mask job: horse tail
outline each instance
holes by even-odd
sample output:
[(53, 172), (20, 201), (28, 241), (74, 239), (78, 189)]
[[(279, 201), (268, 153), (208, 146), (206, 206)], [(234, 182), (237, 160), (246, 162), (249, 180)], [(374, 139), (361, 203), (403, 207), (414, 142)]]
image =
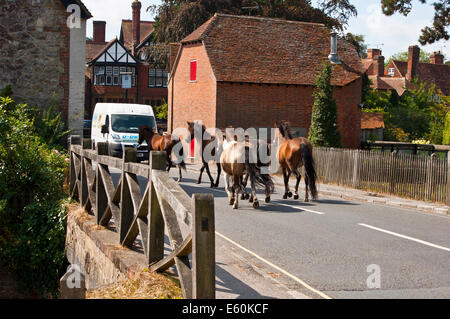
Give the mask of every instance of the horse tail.
[(270, 193), (273, 193), (274, 191), (275, 186), (273, 181), (270, 175), (268, 174), (262, 174), (261, 171), (260, 167), (255, 163), (250, 163), (249, 158), (249, 148), (245, 146), (245, 165), (247, 173), (249, 174), (250, 180), (254, 182), (256, 186), (264, 187), (270, 191)]
[(312, 154), (312, 153), (307, 143), (302, 143), (301, 146), (301, 150), (304, 164), (305, 168), (305, 172), (308, 178), (309, 184), (308, 184), (310, 192), (314, 200), (315, 199), (317, 198), (316, 177), (316, 174), (314, 160)]

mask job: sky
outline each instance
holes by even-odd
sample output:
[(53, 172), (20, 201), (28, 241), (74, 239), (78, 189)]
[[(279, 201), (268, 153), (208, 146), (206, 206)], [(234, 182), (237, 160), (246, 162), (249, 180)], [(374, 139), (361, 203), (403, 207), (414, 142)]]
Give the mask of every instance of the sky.
[[(406, 51), (410, 45), (419, 45), (418, 40), (421, 33), (420, 30), (427, 25), (431, 25), (434, 14), (434, 8), (429, 4), (422, 4), (417, 0), (413, 1), (413, 8), (410, 14), (406, 17), (400, 14), (396, 14), (392, 16), (385, 16), (381, 10), (380, 0), (352, 0), (351, 3), (355, 5), (358, 11), (358, 16), (350, 19), (346, 32), (364, 35), (365, 41), (369, 48), (377, 48), (382, 49), (383, 54), (387, 59), (394, 54)], [(97, 20), (106, 21), (106, 40), (108, 41), (119, 35), (121, 19), (131, 19), (131, 6), (132, 0), (82, 0), (94, 17), (88, 21), (87, 36), (92, 37), (92, 21)], [(449, 41), (442, 40), (431, 45), (421, 46), (421, 49), (429, 52), (440, 51), (445, 54), (446, 60), (450, 60), (450, 45)], [(153, 20), (153, 14), (146, 11), (147, 6), (160, 4), (161, 0), (141, 0), (142, 4), (141, 20)]]

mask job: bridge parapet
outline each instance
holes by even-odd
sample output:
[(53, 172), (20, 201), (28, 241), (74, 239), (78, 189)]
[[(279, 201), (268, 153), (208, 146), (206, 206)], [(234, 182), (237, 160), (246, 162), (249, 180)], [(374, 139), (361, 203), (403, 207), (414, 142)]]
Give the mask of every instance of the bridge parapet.
[[(71, 136), (70, 155), (70, 190), (71, 198), (78, 200), (84, 210), (94, 216), (96, 224), (108, 228), (112, 220), (117, 230), (118, 244), (131, 249), (140, 234), (145, 262), (152, 271), (162, 272), (175, 265), (176, 267), (184, 297), (188, 299), (200, 299), (215, 298), (215, 240), (214, 199), (211, 194), (194, 194), (191, 199), (166, 171), (166, 152), (150, 152), (149, 165), (136, 163), (137, 155), (135, 148), (125, 148), (123, 158), (114, 158), (107, 155), (108, 145), (104, 143), (98, 143), (95, 151), (91, 140), (82, 139), (78, 136)], [(169, 238), (172, 251), (164, 257), (164, 245), (165, 229)], [(121, 177), (115, 187), (110, 169), (119, 169)], [(142, 195), (138, 179), (138, 175), (149, 181)], [(188, 257), (192, 253), (192, 263)]]

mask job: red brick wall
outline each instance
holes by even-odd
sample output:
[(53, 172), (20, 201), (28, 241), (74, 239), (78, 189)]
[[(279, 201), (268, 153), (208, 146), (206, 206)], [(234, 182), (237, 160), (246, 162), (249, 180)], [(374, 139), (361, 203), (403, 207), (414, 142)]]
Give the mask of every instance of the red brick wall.
[[(274, 127), (276, 120), (288, 120), (291, 127), (309, 128), (314, 100), (312, 86), (243, 84), (218, 82), (217, 91), (217, 127), (222, 128), (229, 126), (246, 128), (253, 127)], [(362, 81), (359, 80), (344, 87), (336, 87), (334, 94), (338, 107), (338, 123), (342, 138), (342, 143), (345, 148), (360, 148), (360, 117), (361, 89)]]
[[(198, 43), (184, 46), (174, 75), (169, 84), (169, 100), (168, 129), (170, 133), (175, 128), (186, 128), (186, 121), (201, 120), (208, 128), (216, 126), (216, 117), (215, 113), (216, 97), (216, 81), (206, 52), (202, 44)], [(191, 60), (197, 60), (197, 82), (190, 82), (190, 64)]]
[[(169, 131), (179, 127), (186, 127), (186, 121), (201, 120), (208, 128), (213, 127), (224, 128), (228, 126), (247, 128), (252, 127), (274, 127), (276, 120), (289, 120), (291, 127), (309, 128), (310, 124), (312, 108), (314, 102), (312, 86), (298, 85), (277, 85), (216, 82), (204, 48), (201, 44), (184, 45), (173, 79), (169, 82)], [(360, 110), (362, 82), (361, 78), (344, 87), (337, 87), (334, 94), (338, 107), (338, 123), (342, 137), (342, 145), (347, 148), (360, 148)], [(198, 60), (197, 82), (190, 83), (190, 60)]]
[(338, 124), (342, 139), (341, 141), (344, 148), (360, 148), (360, 142), (361, 118), (361, 113), (359, 105), (361, 104), (362, 79), (361, 78), (343, 87), (335, 87), (334, 94), (338, 108)]

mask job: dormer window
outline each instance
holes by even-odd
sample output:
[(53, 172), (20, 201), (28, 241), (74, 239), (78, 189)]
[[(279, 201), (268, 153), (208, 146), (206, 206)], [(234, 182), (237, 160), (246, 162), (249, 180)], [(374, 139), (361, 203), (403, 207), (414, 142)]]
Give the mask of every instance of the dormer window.
[(394, 76), (395, 74), (395, 69), (393, 68), (389, 68), (388, 71), (388, 75), (390, 76)]

